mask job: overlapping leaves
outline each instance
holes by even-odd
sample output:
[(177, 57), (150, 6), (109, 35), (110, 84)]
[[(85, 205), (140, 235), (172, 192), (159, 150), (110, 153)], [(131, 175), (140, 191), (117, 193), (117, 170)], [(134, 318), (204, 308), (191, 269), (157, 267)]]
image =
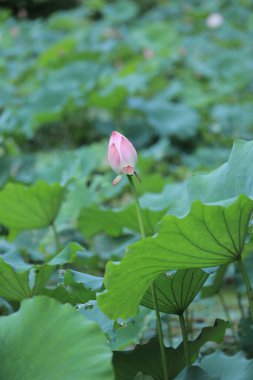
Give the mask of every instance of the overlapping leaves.
[(4, 297), (7, 301), (18, 301), (38, 295), (45, 294), (51, 297), (55, 298), (61, 302), (67, 302), (73, 304), (80, 302), (84, 302), (96, 298), (96, 292), (102, 288), (103, 278), (89, 275), (71, 270), (69, 269), (65, 271), (62, 284), (51, 283), (51, 286), (48, 285), (50, 278), (58, 266), (62, 266), (67, 263), (73, 263), (78, 253), (82, 251), (82, 247), (75, 243), (71, 243), (49, 261), (43, 264), (28, 264), (21, 260), (21, 258), (17, 259), (16, 255), (3, 255), (0, 261), (0, 297)]
[[(132, 380), (136, 374), (140, 371), (145, 374), (150, 375), (156, 380), (163, 380), (161, 360), (159, 349), (159, 343), (157, 339), (153, 339), (145, 345), (137, 346), (134, 351), (118, 352), (114, 352), (113, 360), (116, 376), (116, 380)], [(208, 327), (204, 328), (198, 337), (193, 341), (189, 341), (189, 346), (191, 361), (192, 363), (198, 355), (200, 348), (208, 341), (214, 341), (218, 343), (222, 342), (227, 325), (225, 321), (217, 319), (213, 327)], [(176, 349), (172, 348), (166, 348), (166, 353), (168, 372), (168, 380), (174, 379), (177, 375), (185, 366), (185, 361), (183, 343), (181, 343)]]
[(144, 294), (151, 282), (160, 273), (173, 269), (202, 268), (220, 265), (235, 261), (240, 257), (243, 250), (248, 225), (253, 208), (253, 201), (241, 194), (235, 202), (226, 207), (205, 205), (198, 201), (194, 203), (189, 214), (184, 218), (180, 219), (171, 215), (164, 217), (159, 227), (158, 233), (154, 237), (150, 237), (129, 247), (129, 251), (120, 264), (108, 263), (105, 283), (107, 288), (106, 292), (100, 295), (99, 303), (103, 311), (112, 318), (127, 317), (136, 314), (138, 306)]

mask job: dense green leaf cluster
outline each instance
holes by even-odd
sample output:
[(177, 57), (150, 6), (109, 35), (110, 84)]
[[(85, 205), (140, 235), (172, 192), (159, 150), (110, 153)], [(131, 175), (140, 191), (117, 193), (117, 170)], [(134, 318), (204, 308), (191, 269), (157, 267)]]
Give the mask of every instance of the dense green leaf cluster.
[[(163, 2), (155, 7), (144, 10), (141, 3), (128, 0), (113, 2), (85, 3), (78, 8), (70, 11), (55, 13), (45, 20), (39, 19), (35, 21), (8, 19), (1, 21), (2, 36), (1, 43), (3, 53), (1, 61), (0, 133), (4, 136), (13, 136), (20, 141), (37, 137), (52, 141), (60, 132), (61, 140), (69, 145), (107, 135), (113, 128), (120, 127), (143, 146), (156, 136), (194, 141), (200, 132), (205, 141), (214, 141), (220, 136), (224, 138), (238, 137), (249, 138), (252, 132), (252, 114), (251, 99), (252, 65), (250, 44), (252, 37), (251, 4), (239, 7), (234, 1), (228, 3), (222, 0), (202, 3), (200, 8), (196, 1), (191, 3), (181, 0), (173, 4)], [(221, 24), (213, 28), (208, 22), (208, 17), (219, 10), (222, 16)], [(94, 19), (94, 12), (98, 12), (100, 16)]]

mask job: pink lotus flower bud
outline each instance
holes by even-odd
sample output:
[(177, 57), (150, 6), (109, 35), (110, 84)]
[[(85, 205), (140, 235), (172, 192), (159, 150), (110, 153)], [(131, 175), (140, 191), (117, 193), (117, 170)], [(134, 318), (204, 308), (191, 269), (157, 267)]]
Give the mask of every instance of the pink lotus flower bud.
[[(131, 175), (135, 174), (135, 167), (137, 160), (137, 154), (135, 149), (131, 142), (124, 136), (117, 131), (113, 131), (109, 141), (108, 152), (108, 162), (112, 169), (118, 174), (124, 174)], [(113, 186), (120, 182), (122, 176), (118, 176), (113, 182)]]

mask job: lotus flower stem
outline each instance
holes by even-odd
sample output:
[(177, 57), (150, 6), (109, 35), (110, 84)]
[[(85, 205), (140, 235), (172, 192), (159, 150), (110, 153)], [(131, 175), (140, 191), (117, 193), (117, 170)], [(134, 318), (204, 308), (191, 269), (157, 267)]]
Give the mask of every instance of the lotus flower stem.
[[(168, 380), (168, 373), (166, 357), (165, 348), (163, 338), (162, 325), (159, 310), (158, 304), (155, 287), (154, 282), (151, 285), (151, 289), (156, 316), (157, 324), (157, 328), (159, 340), (161, 355), (162, 366), (164, 378), (164, 380)], [(137, 215), (138, 220), (142, 239), (145, 239), (145, 232), (143, 223), (142, 219), (141, 210), (137, 193), (136, 192), (135, 186), (134, 184), (132, 175), (127, 175), (129, 182), (133, 195), (136, 207)]]
[(188, 346), (188, 341), (187, 330), (184, 315), (182, 314), (178, 316), (180, 317), (179, 318), (181, 329), (183, 340), (184, 348), (185, 360), (187, 367), (189, 367), (191, 366), (191, 362), (190, 357)]
[(168, 315), (168, 320), (167, 331), (169, 344), (172, 348), (173, 346), (173, 336), (172, 332), (171, 319), (170, 315)]
[(240, 259), (239, 258), (238, 263), (242, 276), (244, 282), (246, 287), (248, 299), (249, 305), (249, 309), (252, 322), (253, 322), (253, 292), (250, 280), (244, 264), (242, 260)]
[(133, 181), (133, 177), (131, 175), (127, 175), (133, 195), (136, 207), (138, 221), (140, 229), (141, 234), (141, 238), (144, 239), (145, 239), (145, 232), (143, 223), (142, 219), (141, 210), (137, 193), (136, 192), (135, 186)]
[(242, 302), (242, 296), (240, 292), (236, 291), (236, 296), (239, 312), (240, 310), (241, 318), (244, 318), (245, 316), (244, 308)]

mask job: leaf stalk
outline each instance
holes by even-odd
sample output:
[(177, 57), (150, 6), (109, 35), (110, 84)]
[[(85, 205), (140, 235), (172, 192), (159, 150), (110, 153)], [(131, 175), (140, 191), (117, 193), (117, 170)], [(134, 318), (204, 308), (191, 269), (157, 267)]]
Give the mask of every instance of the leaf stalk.
[(246, 287), (248, 299), (249, 305), (249, 309), (252, 322), (253, 322), (253, 292), (250, 280), (245, 266), (241, 258), (238, 261), (238, 265), (240, 269), (242, 276), (244, 282)]
[(184, 351), (185, 356), (185, 360), (187, 367), (190, 367), (191, 365), (191, 361), (189, 351), (188, 343), (187, 330), (184, 316), (182, 313), (180, 316), (179, 314), (179, 318), (181, 329), (183, 339)]

